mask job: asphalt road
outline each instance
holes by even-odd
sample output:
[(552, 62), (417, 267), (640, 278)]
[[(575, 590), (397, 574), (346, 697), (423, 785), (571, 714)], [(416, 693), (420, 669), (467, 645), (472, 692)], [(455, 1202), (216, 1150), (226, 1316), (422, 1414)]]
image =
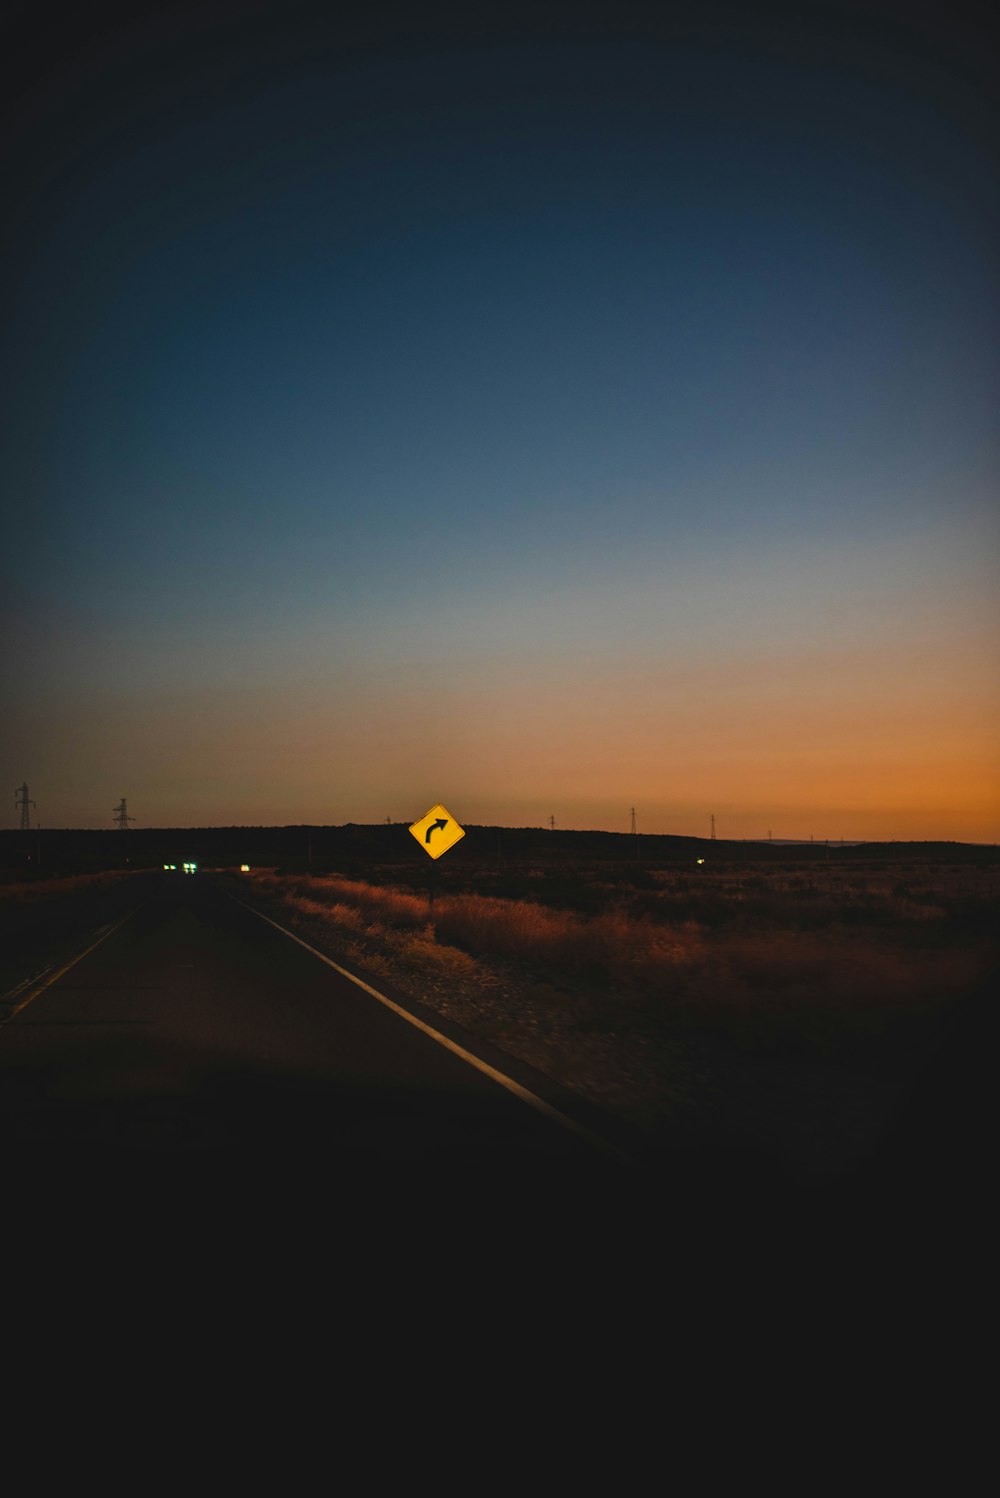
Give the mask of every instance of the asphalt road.
[(693, 1237), (715, 1246), (818, 1218), (822, 1241), (852, 1223), (871, 1238), (891, 1224), (926, 1220), (923, 1237), (937, 1224), (969, 1222), (985, 1198), (989, 1046), (984, 1042), (992, 994), (967, 1002), (896, 1123), (854, 1179), (801, 1186), (733, 1145), (685, 1139), (646, 1155), (614, 1123), (556, 1085), (381, 985), (385, 994), (452, 1044), (452, 1048), (397, 1013), (233, 897), (222, 880), (176, 874), (144, 878), (131, 914), (110, 903), (111, 933), (37, 991), (29, 985), (0, 1006), (0, 1177), (9, 1219), (8, 1251), (33, 1227), (48, 1247), (70, 1242), (79, 1256), (84, 1232), (133, 1241), (142, 1220), (144, 1253), (172, 1220), (177, 1261), (214, 1226), (240, 1222), (239, 1241), (279, 1242), (284, 1263), (292, 1262), (313, 1229), (325, 1251), (366, 1224), (369, 1243), (412, 1249), (422, 1234), (483, 1264), (505, 1239), (504, 1274), (543, 1234), (577, 1258), (583, 1246), (613, 1241), (633, 1272), (637, 1253), (655, 1260)]
[[(599, 1148), (592, 1133), (542, 1095), (545, 1079), (521, 1075), (506, 1086), (488, 1069), (502, 1059), (478, 1049), (479, 1066), (402, 1017), (242, 904), (209, 877), (177, 875), (150, 880), (149, 898), (88, 953), (26, 1003), (30, 990), (9, 1005), (0, 1032), (0, 1125), (4, 1160), (42, 1180), (50, 1172), (113, 1172), (123, 1181), (169, 1171), (185, 1179), (295, 1180), (312, 1188), (421, 1182), (451, 1191), (550, 1186), (619, 1173), (622, 1163)], [(454, 1033), (448, 1038), (466, 1048), (476, 1043)]]
[[(156, 1306), (197, 1305), (211, 1319), (227, 1298), (255, 1329), (264, 1305), (284, 1320), (296, 1295), (313, 1316), (318, 1293), (336, 1298), (336, 1326), (357, 1311), (367, 1325), (404, 1296), (481, 1329), (483, 1312), (513, 1298), (543, 1326), (557, 1298), (571, 1298), (574, 1316), (600, 1296), (625, 1324), (643, 1325), (653, 1291), (671, 1295), (671, 1319), (716, 1305), (738, 1269), (751, 1300), (769, 1282), (777, 1303), (797, 1269), (809, 1273), (808, 1295), (851, 1281), (869, 1296), (908, 1264), (942, 1261), (942, 1232), (967, 1255), (981, 1234), (974, 1213), (987, 1204), (986, 1085), (985, 1002), (976, 1001), (859, 1183), (797, 1192), (724, 1149), (678, 1147), (635, 1166), (594, 1142), (629, 1143), (545, 1079), (512, 1062), (507, 1069), (514, 1091), (365, 992), (204, 876), (143, 879), (143, 902), (89, 952), (38, 992), (26, 987), (0, 1014), (0, 1182), (5, 1210), (4, 1263), (8, 1309), (34, 1319), (52, 1300), (120, 1304), (125, 1284), (140, 1332)], [(506, 1060), (454, 1030), (445, 1035), (494, 1068)], [(969, 1087), (970, 1035), (982, 1064)], [(631, 1322), (619, 1306), (631, 1296), (644, 1301)]]

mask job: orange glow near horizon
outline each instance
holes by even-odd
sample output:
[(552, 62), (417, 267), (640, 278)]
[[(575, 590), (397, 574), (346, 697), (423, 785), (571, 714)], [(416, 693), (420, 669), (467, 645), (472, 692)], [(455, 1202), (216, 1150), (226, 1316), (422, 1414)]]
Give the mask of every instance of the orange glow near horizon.
[(97, 783), (126, 784), (142, 825), (219, 825), (409, 821), (443, 798), (464, 824), (546, 825), (551, 814), (560, 828), (628, 830), (630, 806), (636, 805), (641, 832), (703, 835), (714, 812), (721, 837), (792, 837), (996, 841), (1000, 832), (1000, 800), (994, 752), (999, 714), (986, 706), (977, 673), (932, 671), (927, 681), (843, 657), (758, 662), (741, 673), (733, 661), (703, 665), (697, 690), (687, 668), (660, 666), (654, 692), (650, 673), (556, 671), (542, 659), (519, 677), (512, 671), (483, 679), (452, 671), (430, 700), (419, 684), (361, 693), (347, 703), (335, 694), (309, 693), (309, 705), (225, 689), (180, 703), (149, 701), (128, 727), (128, 757), (109, 765), (104, 738), (88, 745), (82, 735), (70, 774), (62, 767), (63, 821), (53, 786), (46, 791), (47, 825), (103, 825), (102, 813), (70, 819), (69, 808)]
[(730, 595), (691, 624), (702, 576), (637, 583), (624, 614), (616, 598), (594, 592), (447, 598), (436, 615), (415, 599), (395, 630), (370, 629), (332, 650), (318, 618), (291, 671), (261, 663), (250, 642), (219, 643), (209, 681), (136, 674), (126, 701), (108, 681), (61, 688), (54, 706), (39, 695), (21, 702), (14, 780), (27, 765), (40, 820), (48, 826), (102, 826), (123, 789), (141, 826), (261, 825), (411, 822), (442, 800), (463, 825), (546, 826), (627, 831), (634, 804), (641, 832), (704, 835), (714, 813), (721, 836), (1000, 841), (1000, 710), (992, 620), (998, 611), (978, 573), (975, 592), (955, 590), (950, 614), (922, 612), (915, 587), (866, 584), (865, 596), (820, 613), (799, 572), (782, 590), (777, 583), (755, 610)]

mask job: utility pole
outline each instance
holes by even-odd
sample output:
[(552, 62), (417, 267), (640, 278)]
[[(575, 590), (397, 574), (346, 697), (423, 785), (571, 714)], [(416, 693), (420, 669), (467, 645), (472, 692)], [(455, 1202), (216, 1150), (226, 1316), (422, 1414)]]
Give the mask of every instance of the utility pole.
[(127, 831), (129, 822), (136, 820), (127, 813), (126, 797), (122, 797), (119, 806), (113, 810), (114, 819), (118, 828), (123, 831)]
[(550, 830), (555, 830), (555, 821), (554, 814), (551, 814), (549, 820), (550, 826)]
[(636, 810), (634, 806), (631, 809), (631, 832), (634, 843), (635, 856), (637, 861), (639, 860), (639, 848), (637, 831)]
[(711, 840), (716, 840), (716, 819), (714, 813), (711, 816)]
[(15, 790), (15, 805), (20, 808), (21, 814), (20, 827), (21, 831), (30, 831), (30, 816), (29, 807), (36, 806), (36, 801), (29, 799), (27, 782)]

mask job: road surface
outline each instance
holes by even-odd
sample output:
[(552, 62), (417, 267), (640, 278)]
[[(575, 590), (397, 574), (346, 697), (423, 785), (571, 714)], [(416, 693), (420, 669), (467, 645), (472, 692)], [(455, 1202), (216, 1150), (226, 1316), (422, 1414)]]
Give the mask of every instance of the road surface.
[(161, 1169), (204, 1180), (216, 1173), (316, 1183), (424, 1181), (451, 1190), (480, 1189), (489, 1183), (551, 1185), (622, 1169), (549, 1091), (542, 1078), (498, 1074), (496, 1053), (460, 1054), (476, 1043), (454, 1031), (440, 1038), (413, 1024), (241, 903), (208, 875), (153, 877), (146, 902), (40, 992), (9, 1001), (0, 1033), (0, 1121), (4, 1161), (41, 1177), (50, 1171), (113, 1171), (127, 1179)]

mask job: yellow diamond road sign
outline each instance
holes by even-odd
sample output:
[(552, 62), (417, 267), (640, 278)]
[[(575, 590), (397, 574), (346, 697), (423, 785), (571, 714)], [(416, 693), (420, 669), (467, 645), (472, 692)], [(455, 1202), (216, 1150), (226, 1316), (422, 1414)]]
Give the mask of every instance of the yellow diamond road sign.
[(409, 830), (430, 856), (435, 859), (449, 849), (466, 834), (464, 830), (451, 815), (444, 806), (438, 804), (431, 808), (421, 819), (410, 826)]

